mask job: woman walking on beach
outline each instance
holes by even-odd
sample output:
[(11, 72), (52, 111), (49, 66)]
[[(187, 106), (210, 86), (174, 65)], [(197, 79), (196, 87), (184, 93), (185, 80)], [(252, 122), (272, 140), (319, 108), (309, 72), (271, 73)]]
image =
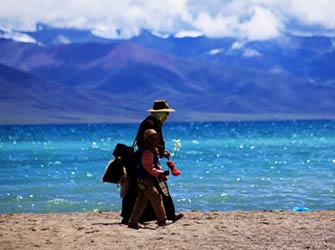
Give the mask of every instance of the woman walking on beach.
[(149, 201), (152, 206), (156, 215), (158, 226), (164, 226), (166, 223), (166, 215), (165, 211), (162, 197), (159, 191), (154, 185), (155, 180), (164, 181), (167, 179), (168, 171), (163, 172), (163, 171), (160, 165), (159, 158), (158, 144), (160, 140), (160, 136), (156, 131), (152, 129), (147, 129), (144, 134), (144, 139), (145, 147), (141, 155), (139, 164), (136, 170), (138, 195), (128, 225), (128, 227), (136, 229), (140, 229), (139, 223), (138, 223), (143, 212)]
[[(160, 139), (157, 146), (160, 158), (167, 157), (167, 158), (171, 155), (165, 148), (165, 142), (163, 136), (162, 130), (163, 124), (167, 121), (170, 112), (175, 112), (175, 110), (169, 107), (167, 101), (163, 100), (156, 100), (153, 105), (153, 108), (147, 111), (151, 113), (141, 123), (138, 130), (136, 138), (138, 149), (137, 155), (141, 153), (145, 147), (144, 136), (145, 131), (149, 129), (154, 129), (159, 135)], [(136, 171), (136, 167), (139, 160), (134, 160), (133, 164), (130, 164), (127, 168), (127, 174), (130, 180), (127, 194), (123, 197), (122, 202), (122, 211), (121, 215), (123, 218), (121, 224), (127, 224), (134, 205), (136, 200), (137, 194)], [(181, 214), (176, 214), (174, 204), (169, 192), (167, 185), (165, 189), (165, 193), (163, 196), (163, 202), (167, 217), (168, 220), (176, 221), (184, 216)], [(144, 211), (140, 219), (142, 222), (156, 219), (152, 206), (149, 203), (147, 207)], [(155, 182), (156, 187), (158, 182)]]

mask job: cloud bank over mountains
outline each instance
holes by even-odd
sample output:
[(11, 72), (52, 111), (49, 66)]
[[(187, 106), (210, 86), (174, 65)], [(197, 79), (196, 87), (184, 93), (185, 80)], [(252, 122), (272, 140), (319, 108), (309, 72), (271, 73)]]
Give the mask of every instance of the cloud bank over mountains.
[[(34, 31), (38, 28), (36, 24), (43, 23), (52, 27), (90, 30), (97, 36), (108, 38), (129, 38), (140, 35), (141, 30), (146, 29), (159, 36), (174, 36), (178, 37), (203, 35), (212, 38), (233, 37), (241, 40), (254, 41), (266, 40), (276, 38), (285, 33), (335, 36), (335, 1), (329, 0), (280, 0), (261, 0), (239, 1), (217, 0), (125, 0), (121, 1), (115, 0), (32, 0), (28, 1), (20, 0), (0, 1), (0, 21), (2, 30), (9, 30), (8, 35), (20, 35), (14, 31)], [(25, 41), (32, 42), (30, 37), (20, 37)]]

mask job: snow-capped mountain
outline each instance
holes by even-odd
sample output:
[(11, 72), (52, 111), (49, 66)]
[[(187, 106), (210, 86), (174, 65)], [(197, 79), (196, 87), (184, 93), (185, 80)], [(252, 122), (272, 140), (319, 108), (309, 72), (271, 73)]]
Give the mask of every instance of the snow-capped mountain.
[(145, 30), (141, 35), (127, 40), (111, 40), (98, 37), (87, 31), (56, 29), (41, 25), (35, 32), (15, 32), (31, 39), (24, 42), (9, 36), (10, 31), (0, 31), (0, 50), (0, 92), (1, 112), (6, 115), (1, 116), (0, 123), (62, 122), (113, 122), (136, 121), (142, 118), (155, 99), (165, 98), (179, 111), (171, 118), (175, 121), (241, 119), (335, 118), (335, 65), (334, 38), (324, 37), (296, 37), (288, 34), (280, 39), (258, 42), (239, 41), (233, 38), (211, 39), (204, 37), (188, 38), (158, 37)]

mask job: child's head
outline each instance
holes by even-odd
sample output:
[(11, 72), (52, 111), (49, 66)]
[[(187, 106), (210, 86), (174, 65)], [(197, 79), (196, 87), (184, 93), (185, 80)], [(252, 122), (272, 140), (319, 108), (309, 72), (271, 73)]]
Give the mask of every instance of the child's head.
[(157, 146), (160, 140), (160, 138), (159, 133), (158, 133), (153, 129), (147, 129), (144, 134), (144, 143), (149, 146), (153, 146), (153, 147)]

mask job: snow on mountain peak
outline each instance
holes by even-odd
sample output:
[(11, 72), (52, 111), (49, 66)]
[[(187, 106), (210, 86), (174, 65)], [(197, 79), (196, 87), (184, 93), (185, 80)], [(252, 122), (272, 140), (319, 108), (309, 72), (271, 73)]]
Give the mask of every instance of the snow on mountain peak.
[(31, 43), (38, 43), (34, 38), (26, 34), (1, 27), (1, 31), (2, 31), (0, 34), (0, 38), (11, 39), (18, 42)]

